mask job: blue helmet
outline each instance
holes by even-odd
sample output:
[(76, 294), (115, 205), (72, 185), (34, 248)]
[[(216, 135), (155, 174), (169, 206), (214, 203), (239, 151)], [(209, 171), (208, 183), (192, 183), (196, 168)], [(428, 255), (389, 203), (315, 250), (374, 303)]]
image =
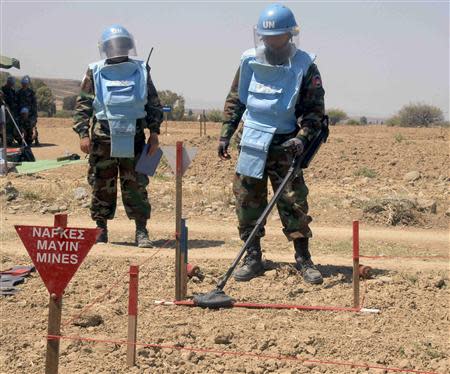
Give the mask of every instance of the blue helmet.
[(108, 58), (121, 57), (133, 55), (136, 56), (136, 51), (135, 42), (133, 37), (126, 28), (118, 24), (114, 24), (105, 29), (102, 34), (98, 44), (101, 57), (104, 58)]
[(264, 35), (268, 36), (273, 35), (278, 35), (282, 34), (289, 33), (293, 36), (297, 35), (299, 32), (299, 28), (295, 19), (293, 12), (288, 8), (280, 4), (272, 4), (265, 8), (260, 15), (256, 28), (256, 32), (260, 35)]
[(27, 84), (27, 85), (31, 83), (31, 80), (29, 76), (27, 75), (25, 75), (21, 80), (21, 84)]
[(8, 84), (14, 86), (15, 84), (15, 78), (12, 76), (8, 76), (7, 81)]
[(27, 114), (29, 113), (29, 109), (26, 107), (22, 107), (20, 111), (20, 114)]

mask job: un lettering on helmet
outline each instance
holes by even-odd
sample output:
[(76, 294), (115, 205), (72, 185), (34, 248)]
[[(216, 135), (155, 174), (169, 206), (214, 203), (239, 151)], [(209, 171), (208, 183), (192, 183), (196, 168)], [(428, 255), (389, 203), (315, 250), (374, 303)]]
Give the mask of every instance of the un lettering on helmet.
[(264, 29), (274, 29), (275, 27), (275, 21), (274, 21), (267, 20), (263, 22), (263, 25)]

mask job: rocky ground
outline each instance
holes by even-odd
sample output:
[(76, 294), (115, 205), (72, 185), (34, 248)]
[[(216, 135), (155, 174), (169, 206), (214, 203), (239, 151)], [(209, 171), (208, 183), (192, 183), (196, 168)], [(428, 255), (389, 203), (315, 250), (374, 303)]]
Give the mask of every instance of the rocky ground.
[[(173, 243), (174, 219), (174, 180), (167, 163), (163, 162), (149, 186), (153, 207), (153, 218), (149, 227), (157, 249), (143, 250), (132, 246), (133, 226), (127, 219), (121, 203), (111, 227), (111, 244), (93, 248), (66, 291), (63, 310), (63, 335), (87, 337), (103, 340), (125, 340), (127, 332), (127, 273), (129, 262), (141, 262), (138, 341), (172, 348), (138, 347), (137, 367), (126, 368), (125, 345), (69, 340), (61, 341), (60, 373), (117, 373), (140, 372), (175, 373), (318, 373), (385, 372), (381, 369), (366, 369), (319, 362), (349, 362), (374, 366), (443, 373), (449, 372), (449, 330), (448, 219), (449, 213), (448, 133), (440, 129), (402, 129), (379, 126), (332, 128), (330, 138), (305, 174), (310, 190), (310, 206), (314, 221), (314, 256), (325, 276), (325, 283), (320, 288), (306, 285), (292, 267), (292, 249), (282, 236), (278, 216), (272, 213), (263, 245), (268, 269), (265, 276), (244, 284), (230, 281), (226, 292), (241, 301), (318, 305), (352, 306), (351, 271), (351, 220), (361, 219), (361, 253), (367, 255), (406, 256), (440, 256), (444, 258), (361, 260), (374, 268), (374, 276), (363, 284), (364, 306), (381, 309), (381, 314), (237, 309), (214, 311), (181, 307), (155, 306), (154, 300), (172, 299), (174, 294)], [(211, 290), (219, 276), (224, 272), (239, 248), (231, 185), (234, 163), (218, 161), (215, 150), (219, 127), (209, 123), (207, 137), (198, 136), (198, 124), (169, 123), (167, 136), (163, 125), (161, 144), (171, 144), (180, 139), (200, 150), (184, 179), (184, 210), (190, 233), (190, 261), (200, 266), (206, 276), (204, 280), (193, 279), (188, 286), (190, 295)], [(1, 268), (31, 263), (13, 228), (14, 224), (52, 225), (52, 213), (67, 212), (72, 226), (92, 227), (88, 210), (90, 190), (86, 180), (86, 165), (75, 165), (31, 175), (12, 175), (1, 179), (2, 227)], [(0, 373), (42, 373), (44, 365), (48, 293), (35, 273), (16, 296), (0, 298), (1, 320)], [(55, 120), (39, 122), (41, 139), (45, 147), (33, 149), (38, 159), (55, 158), (67, 151), (80, 153), (69, 120)], [(177, 349), (177, 347), (245, 352), (263, 356), (235, 356)], [(111, 289), (100, 301), (87, 310), (85, 306)], [(236, 160), (236, 149), (233, 145), (232, 154)]]

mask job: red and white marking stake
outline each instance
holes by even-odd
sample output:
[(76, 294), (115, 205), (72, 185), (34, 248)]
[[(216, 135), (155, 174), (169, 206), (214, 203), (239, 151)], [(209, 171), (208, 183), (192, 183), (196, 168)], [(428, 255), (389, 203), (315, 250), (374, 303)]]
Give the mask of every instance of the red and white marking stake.
[(181, 230), (182, 208), (182, 187), (183, 165), (183, 142), (177, 142), (176, 145), (176, 246), (175, 273), (176, 277), (175, 292), (175, 296), (176, 300), (182, 300), (186, 298), (187, 288), (187, 277), (184, 254), (181, 245)]
[[(62, 301), (64, 290), (95, 242), (99, 233), (99, 229), (75, 228), (67, 228), (67, 214), (57, 214), (54, 218), (54, 227), (16, 225), (15, 229), (28, 252), (36, 269), (44, 282), (50, 294), (49, 305), (48, 336), (60, 336)], [(54, 374), (58, 373), (59, 357), (59, 338), (49, 338), (47, 340), (47, 349), (45, 374)]]
[(135, 365), (136, 352), (137, 330), (138, 299), (138, 289), (139, 267), (138, 265), (130, 265), (129, 275), (130, 273), (129, 282), (129, 292), (128, 315), (128, 341), (129, 343), (127, 347), (127, 365), (131, 367)]
[(359, 221), (353, 221), (353, 302), (354, 308), (360, 308), (360, 285), (359, 262)]

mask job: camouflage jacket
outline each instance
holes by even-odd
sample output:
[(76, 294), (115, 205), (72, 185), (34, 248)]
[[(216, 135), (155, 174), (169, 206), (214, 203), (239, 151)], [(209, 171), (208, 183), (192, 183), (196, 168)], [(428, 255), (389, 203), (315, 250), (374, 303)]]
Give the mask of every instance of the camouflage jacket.
[(19, 116), (18, 121), (19, 128), (24, 129), (32, 129), (34, 126), (35, 128), (35, 123), (28, 117), (29, 118), (24, 118), (21, 116)]
[(20, 88), (17, 93), (17, 110), (19, 114), (22, 108), (27, 107), (29, 110), (29, 116), (31, 120), (35, 123), (37, 119), (38, 115), (36, 96), (34, 91), (30, 87), (26, 88)]
[[(295, 112), (300, 130), (297, 136), (307, 144), (312, 138), (320, 126), (321, 121), (325, 113), (324, 96), (325, 92), (323, 88), (320, 74), (316, 65), (312, 64), (309, 68), (302, 82), (299, 97), (296, 105)], [(221, 132), (221, 137), (231, 138), (238, 127), (246, 108), (244, 104), (239, 100), (238, 93), (238, 87), (240, 72), (240, 67), (236, 73), (229, 93), (226, 99), (224, 109), (224, 119)]]
[(7, 85), (3, 85), (2, 89), (4, 100), (4, 101), (10, 110), (13, 115), (16, 116), (18, 115), (17, 106), (17, 94), (14, 88)]
[[(93, 119), (92, 137), (100, 141), (106, 142), (110, 140), (110, 131), (107, 121), (97, 121), (94, 112), (93, 103), (95, 95), (95, 90), (93, 80), (93, 74), (91, 69), (88, 69), (84, 78), (81, 84), (81, 92), (77, 98), (76, 107), (76, 112), (73, 118), (74, 121), (73, 130), (79, 134), (80, 138), (89, 137), (90, 119)], [(152, 133), (160, 134), (160, 125), (163, 119), (162, 107), (155, 87), (151, 79), (149, 69), (147, 82), (148, 94), (148, 100), (145, 108), (147, 117), (137, 120), (136, 129), (136, 136), (141, 136), (144, 132), (144, 128), (148, 128)]]

